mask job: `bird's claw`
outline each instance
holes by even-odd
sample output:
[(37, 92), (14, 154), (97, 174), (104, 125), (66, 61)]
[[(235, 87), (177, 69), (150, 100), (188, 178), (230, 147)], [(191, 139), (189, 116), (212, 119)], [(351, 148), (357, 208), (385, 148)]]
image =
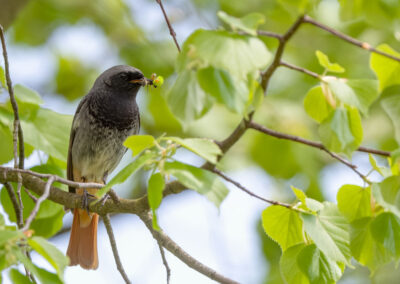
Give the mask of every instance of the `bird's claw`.
[(91, 194), (86, 190), (83, 191), (82, 200), (82, 208), (86, 210), (88, 214), (89, 215), (90, 215), (89, 206), (90, 202), (89, 201), (90, 198), (95, 198), (95, 196)]

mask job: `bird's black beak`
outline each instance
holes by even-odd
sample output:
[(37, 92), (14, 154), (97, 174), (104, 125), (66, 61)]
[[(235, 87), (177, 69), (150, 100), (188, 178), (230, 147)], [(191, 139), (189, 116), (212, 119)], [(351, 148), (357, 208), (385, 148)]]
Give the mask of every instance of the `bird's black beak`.
[(135, 79), (128, 82), (135, 84), (140, 84), (142, 86), (153, 85), (153, 80), (149, 79), (145, 77), (144, 77), (140, 79)]

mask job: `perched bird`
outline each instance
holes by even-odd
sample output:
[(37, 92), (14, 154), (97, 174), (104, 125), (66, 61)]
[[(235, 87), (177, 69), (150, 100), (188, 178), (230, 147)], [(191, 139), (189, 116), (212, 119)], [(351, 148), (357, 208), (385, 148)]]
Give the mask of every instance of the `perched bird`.
[[(139, 133), (140, 121), (139, 111), (136, 102), (136, 96), (141, 86), (152, 84), (152, 80), (145, 78), (141, 71), (130, 66), (118, 65), (107, 70), (98, 77), (89, 93), (82, 99), (75, 113), (71, 129), (67, 165), (67, 175), (69, 180), (80, 182), (95, 182), (105, 184), (107, 176), (115, 169), (127, 149), (122, 144), (128, 136)], [(97, 269), (98, 265), (97, 240), (97, 233), (98, 215), (87, 210), (75, 208), (67, 254), (70, 259), (70, 265), (79, 265), (86, 269)], [(76, 189), (69, 186), (69, 191), (82, 195), (87, 198), (87, 194), (94, 194), (98, 189)]]

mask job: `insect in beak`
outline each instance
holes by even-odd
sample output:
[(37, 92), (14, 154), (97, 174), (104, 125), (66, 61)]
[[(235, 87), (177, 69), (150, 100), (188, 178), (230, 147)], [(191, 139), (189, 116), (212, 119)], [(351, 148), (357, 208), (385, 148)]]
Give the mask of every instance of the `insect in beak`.
[(135, 79), (128, 82), (135, 84), (140, 84), (142, 86), (153, 85), (153, 80), (143, 77), (142, 79)]

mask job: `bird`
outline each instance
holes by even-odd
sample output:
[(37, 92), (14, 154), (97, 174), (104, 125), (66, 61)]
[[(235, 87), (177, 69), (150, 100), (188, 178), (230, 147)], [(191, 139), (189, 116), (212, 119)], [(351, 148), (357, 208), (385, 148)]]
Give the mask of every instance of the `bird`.
[[(107, 177), (116, 167), (127, 150), (123, 145), (126, 138), (132, 135), (138, 134), (140, 126), (140, 116), (138, 106), (136, 102), (136, 97), (140, 87), (152, 84), (152, 80), (145, 78), (143, 74), (139, 69), (125, 65), (117, 65), (106, 70), (96, 79), (91, 89), (81, 101), (78, 106), (73, 119), (70, 135), (67, 164), (67, 178), (72, 181), (81, 182), (93, 182), (105, 184)], [(97, 237), (98, 215), (91, 212), (87, 209), (75, 208), (73, 214), (73, 220), (67, 252), (71, 266), (78, 265), (85, 269), (98, 269)], [(69, 191), (83, 196), (83, 204), (87, 203), (88, 195), (94, 195), (98, 189), (90, 188), (85, 189), (69, 187)]]

